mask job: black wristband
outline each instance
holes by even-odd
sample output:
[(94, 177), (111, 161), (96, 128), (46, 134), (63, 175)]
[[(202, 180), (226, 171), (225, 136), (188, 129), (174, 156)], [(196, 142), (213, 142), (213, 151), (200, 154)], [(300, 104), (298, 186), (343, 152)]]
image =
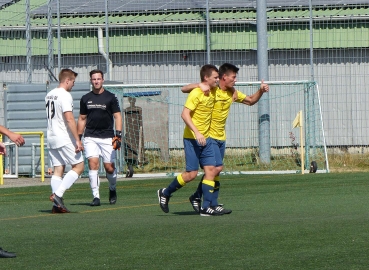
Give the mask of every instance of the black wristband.
[(122, 132), (118, 130), (115, 131), (115, 136), (121, 138), (122, 134)]
[(78, 135), (80, 140), (81, 140), (83, 135), (81, 134)]

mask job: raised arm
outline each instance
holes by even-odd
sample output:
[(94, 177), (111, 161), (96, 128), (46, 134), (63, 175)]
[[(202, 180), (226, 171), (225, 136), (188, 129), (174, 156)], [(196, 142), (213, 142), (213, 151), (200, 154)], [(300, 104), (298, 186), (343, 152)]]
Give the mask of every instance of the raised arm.
[(251, 106), (258, 102), (264, 93), (269, 91), (269, 85), (264, 83), (264, 80), (262, 80), (261, 83), (261, 85), (258, 91), (257, 91), (253, 94), (248, 96), (244, 99), (242, 103), (247, 105)]

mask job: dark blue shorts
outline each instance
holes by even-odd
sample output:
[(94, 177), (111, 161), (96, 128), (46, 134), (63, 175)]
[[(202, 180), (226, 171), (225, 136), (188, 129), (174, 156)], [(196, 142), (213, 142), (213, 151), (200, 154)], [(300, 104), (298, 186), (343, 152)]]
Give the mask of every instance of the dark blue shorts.
[(215, 155), (214, 150), (213, 139), (209, 138), (206, 139), (206, 145), (201, 147), (195, 139), (189, 139), (183, 138), (185, 155), (186, 163), (186, 172), (193, 171), (197, 171), (199, 168), (199, 163), (203, 166), (215, 166), (216, 164)]
[(226, 142), (221, 140), (213, 139), (212, 140), (215, 154), (216, 166), (217, 167), (221, 166), (223, 165), (223, 161), (225, 153), (225, 148)]

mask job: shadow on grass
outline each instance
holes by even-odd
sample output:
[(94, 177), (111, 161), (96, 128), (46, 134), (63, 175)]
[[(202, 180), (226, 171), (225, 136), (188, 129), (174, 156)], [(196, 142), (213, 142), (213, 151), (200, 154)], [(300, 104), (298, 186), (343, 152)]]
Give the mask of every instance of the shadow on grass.
[(39, 210), (39, 212), (44, 213), (50, 213), (51, 215), (52, 211), (51, 209), (48, 210)]
[(173, 212), (173, 214), (178, 215), (185, 215), (183, 216), (192, 215), (199, 215), (199, 214), (193, 211), (188, 211), (184, 212)]
[[(89, 205), (91, 204), (89, 203), (72, 203), (69, 205), (81, 205), (93, 207)], [(104, 205), (104, 203), (101, 203), (101, 205)]]
[(80, 213), (76, 211), (71, 211), (68, 213), (52, 213), (52, 210), (39, 210), (39, 212), (44, 213), (48, 213), (54, 215), (67, 214), (69, 214)]

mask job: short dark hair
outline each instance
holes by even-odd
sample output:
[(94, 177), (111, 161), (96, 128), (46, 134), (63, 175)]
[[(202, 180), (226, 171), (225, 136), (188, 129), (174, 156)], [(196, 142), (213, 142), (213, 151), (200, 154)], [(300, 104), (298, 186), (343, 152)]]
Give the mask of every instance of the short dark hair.
[(93, 69), (95, 70), (90, 71), (89, 76), (90, 74), (90, 79), (94, 73), (95, 74), (99, 73), (103, 76), (101, 77), (104, 78), (104, 75), (102, 71), (97, 69)]
[(237, 74), (239, 70), (239, 68), (234, 65), (233, 65), (229, 63), (225, 63), (221, 65), (219, 69), (219, 77), (222, 78), (223, 76), (224, 75), (229, 73), (230, 72), (236, 73)]
[(213, 65), (207, 64), (203, 66), (202, 67), (200, 71), (200, 77), (202, 83), (207, 75), (208, 78), (209, 77), (210, 77), (213, 71), (219, 72), (217, 68)]
[(59, 74), (59, 82), (64, 82), (67, 78), (71, 79), (75, 79), (78, 75), (79, 74), (70, 69), (62, 69)]

